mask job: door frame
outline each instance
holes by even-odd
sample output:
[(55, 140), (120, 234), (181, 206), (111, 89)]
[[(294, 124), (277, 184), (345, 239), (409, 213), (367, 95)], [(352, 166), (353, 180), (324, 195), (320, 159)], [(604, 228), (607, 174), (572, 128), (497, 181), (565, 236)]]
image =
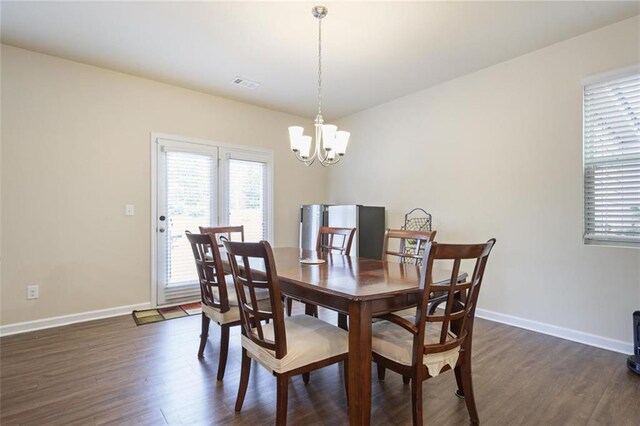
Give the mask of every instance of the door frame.
[(269, 181), (267, 188), (267, 199), (269, 215), (267, 238), (275, 246), (274, 233), (274, 167), (275, 169), (273, 150), (257, 147), (242, 145), (231, 144), (203, 139), (167, 134), (158, 132), (150, 132), (150, 160), (151, 164), (150, 209), (150, 258), (150, 299), (152, 308), (157, 308), (158, 280), (157, 245), (158, 241), (157, 228), (158, 209), (157, 205), (158, 183), (158, 156), (157, 145), (159, 139), (198, 145), (213, 146), (218, 147), (218, 154), (217, 181), (219, 186), (217, 190), (218, 205), (216, 211), (219, 224), (222, 217), (221, 213), (227, 209), (223, 204), (223, 197), (226, 190), (223, 183), (224, 176), (223, 171), (227, 166), (221, 164), (222, 154), (233, 151), (245, 153), (249, 157), (252, 153), (267, 161)]

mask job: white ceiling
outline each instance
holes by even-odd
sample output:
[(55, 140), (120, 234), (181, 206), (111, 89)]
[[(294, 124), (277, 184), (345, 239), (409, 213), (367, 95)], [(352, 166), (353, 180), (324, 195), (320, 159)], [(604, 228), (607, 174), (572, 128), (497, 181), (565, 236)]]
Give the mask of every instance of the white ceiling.
[[(10, 2), (2, 1), (1, 35), (3, 43), (157, 80), (233, 99), (312, 118), (315, 114), (317, 90), (317, 22), (310, 12), (315, 3), (299, 2)], [(323, 107), (325, 119), (332, 120), (388, 101), (638, 14), (640, 2), (590, 1), (544, 2), (477, 2), (323, 2), (330, 10), (323, 22)], [(261, 83), (260, 87), (252, 91), (230, 84), (236, 75)]]

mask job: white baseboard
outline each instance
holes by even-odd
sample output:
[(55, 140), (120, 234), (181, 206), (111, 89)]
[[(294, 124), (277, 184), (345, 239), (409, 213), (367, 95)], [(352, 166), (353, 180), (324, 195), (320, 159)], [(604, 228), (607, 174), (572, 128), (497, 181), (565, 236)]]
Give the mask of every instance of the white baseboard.
[(541, 333), (584, 344), (616, 352), (626, 354), (633, 354), (633, 343), (622, 341), (565, 328), (549, 324), (504, 314), (478, 308), (476, 310), (476, 316), (480, 318)]
[[(620, 353), (627, 354), (633, 353), (633, 342), (626, 342), (557, 326), (478, 308), (476, 312), (477, 317), (496, 322), (529, 330), (596, 347)], [(152, 305), (148, 302), (80, 313), (31, 321), (11, 324), (0, 326), (0, 336), (5, 336), (55, 327), (93, 320), (128, 314), (135, 310), (149, 309)]]
[(151, 309), (151, 304), (147, 302), (137, 304), (117, 307), (74, 314), (18, 323), (9, 324), (0, 326), (0, 336), (5, 336), (33, 331), (66, 325), (93, 320), (129, 314), (134, 310)]

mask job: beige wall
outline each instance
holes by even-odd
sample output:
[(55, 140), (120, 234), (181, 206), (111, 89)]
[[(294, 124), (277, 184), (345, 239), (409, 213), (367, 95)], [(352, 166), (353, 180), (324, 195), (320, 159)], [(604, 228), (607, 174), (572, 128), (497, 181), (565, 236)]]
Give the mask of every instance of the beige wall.
[[(2, 215), (1, 324), (7, 324), (146, 302), (150, 299), (150, 132), (156, 132), (273, 149), (275, 161), (275, 240), (278, 245), (297, 245), (298, 206), (302, 203), (323, 202), (326, 198), (326, 171), (320, 167), (308, 168), (296, 161), (288, 150), (287, 126), (296, 124), (310, 126), (311, 122), (302, 118), (20, 49), (2, 45)], [(40, 299), (26, 301), (27, 284), (40, 284)], [(128, 203), (136, 204), (136, 216), (126, 218), (123, 207)]]
[(341, 166), (330, 170), (328, 192), (333, 203), (351, 202), (388, 206), (388, 226), (399, 227), (403, 221), (403, 213), (414, 207), (423, 207), (433, 214), (439, 242), (479, 242), (495, 236), (498, 242), (491, 257), (479, 308), (631, 343), (631, 313), (640, 308), (640, 250), (582, 245), (581, 80), (586, 77), (640, 61), (640, 25), (637, 17), (549, 47), (348, 117), (338, 122), (339, 127), (352, 132), (351, 147)]

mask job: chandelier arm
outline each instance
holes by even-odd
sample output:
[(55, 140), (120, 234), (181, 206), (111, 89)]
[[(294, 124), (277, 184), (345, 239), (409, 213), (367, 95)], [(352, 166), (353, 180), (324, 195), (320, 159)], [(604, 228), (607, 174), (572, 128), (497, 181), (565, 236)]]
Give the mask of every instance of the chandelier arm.
[(315, 162), (315, 158), (309, 159), (305, 159), (298, 156), (297, 155), (297, 159), (306, 166), (310, 166)]
[(320, 161), (320, 163), (323, 167), (327, 167), (331, 165), (337, 164), (341, 159), (342, 157), (340, 156), (338, 156), (331, 160), (328, 159), (324, 161)]
[(314, 164), (313, 163), (317, 157), (317, 152), (309, 150), (311, 151), (309, 152), (313, 152), (311, 156), (306, 159), (301, 156), (298, 150), (294, 152), (297, 159), (302, 162), (306, 165), (308, 166), (312, 164)]

